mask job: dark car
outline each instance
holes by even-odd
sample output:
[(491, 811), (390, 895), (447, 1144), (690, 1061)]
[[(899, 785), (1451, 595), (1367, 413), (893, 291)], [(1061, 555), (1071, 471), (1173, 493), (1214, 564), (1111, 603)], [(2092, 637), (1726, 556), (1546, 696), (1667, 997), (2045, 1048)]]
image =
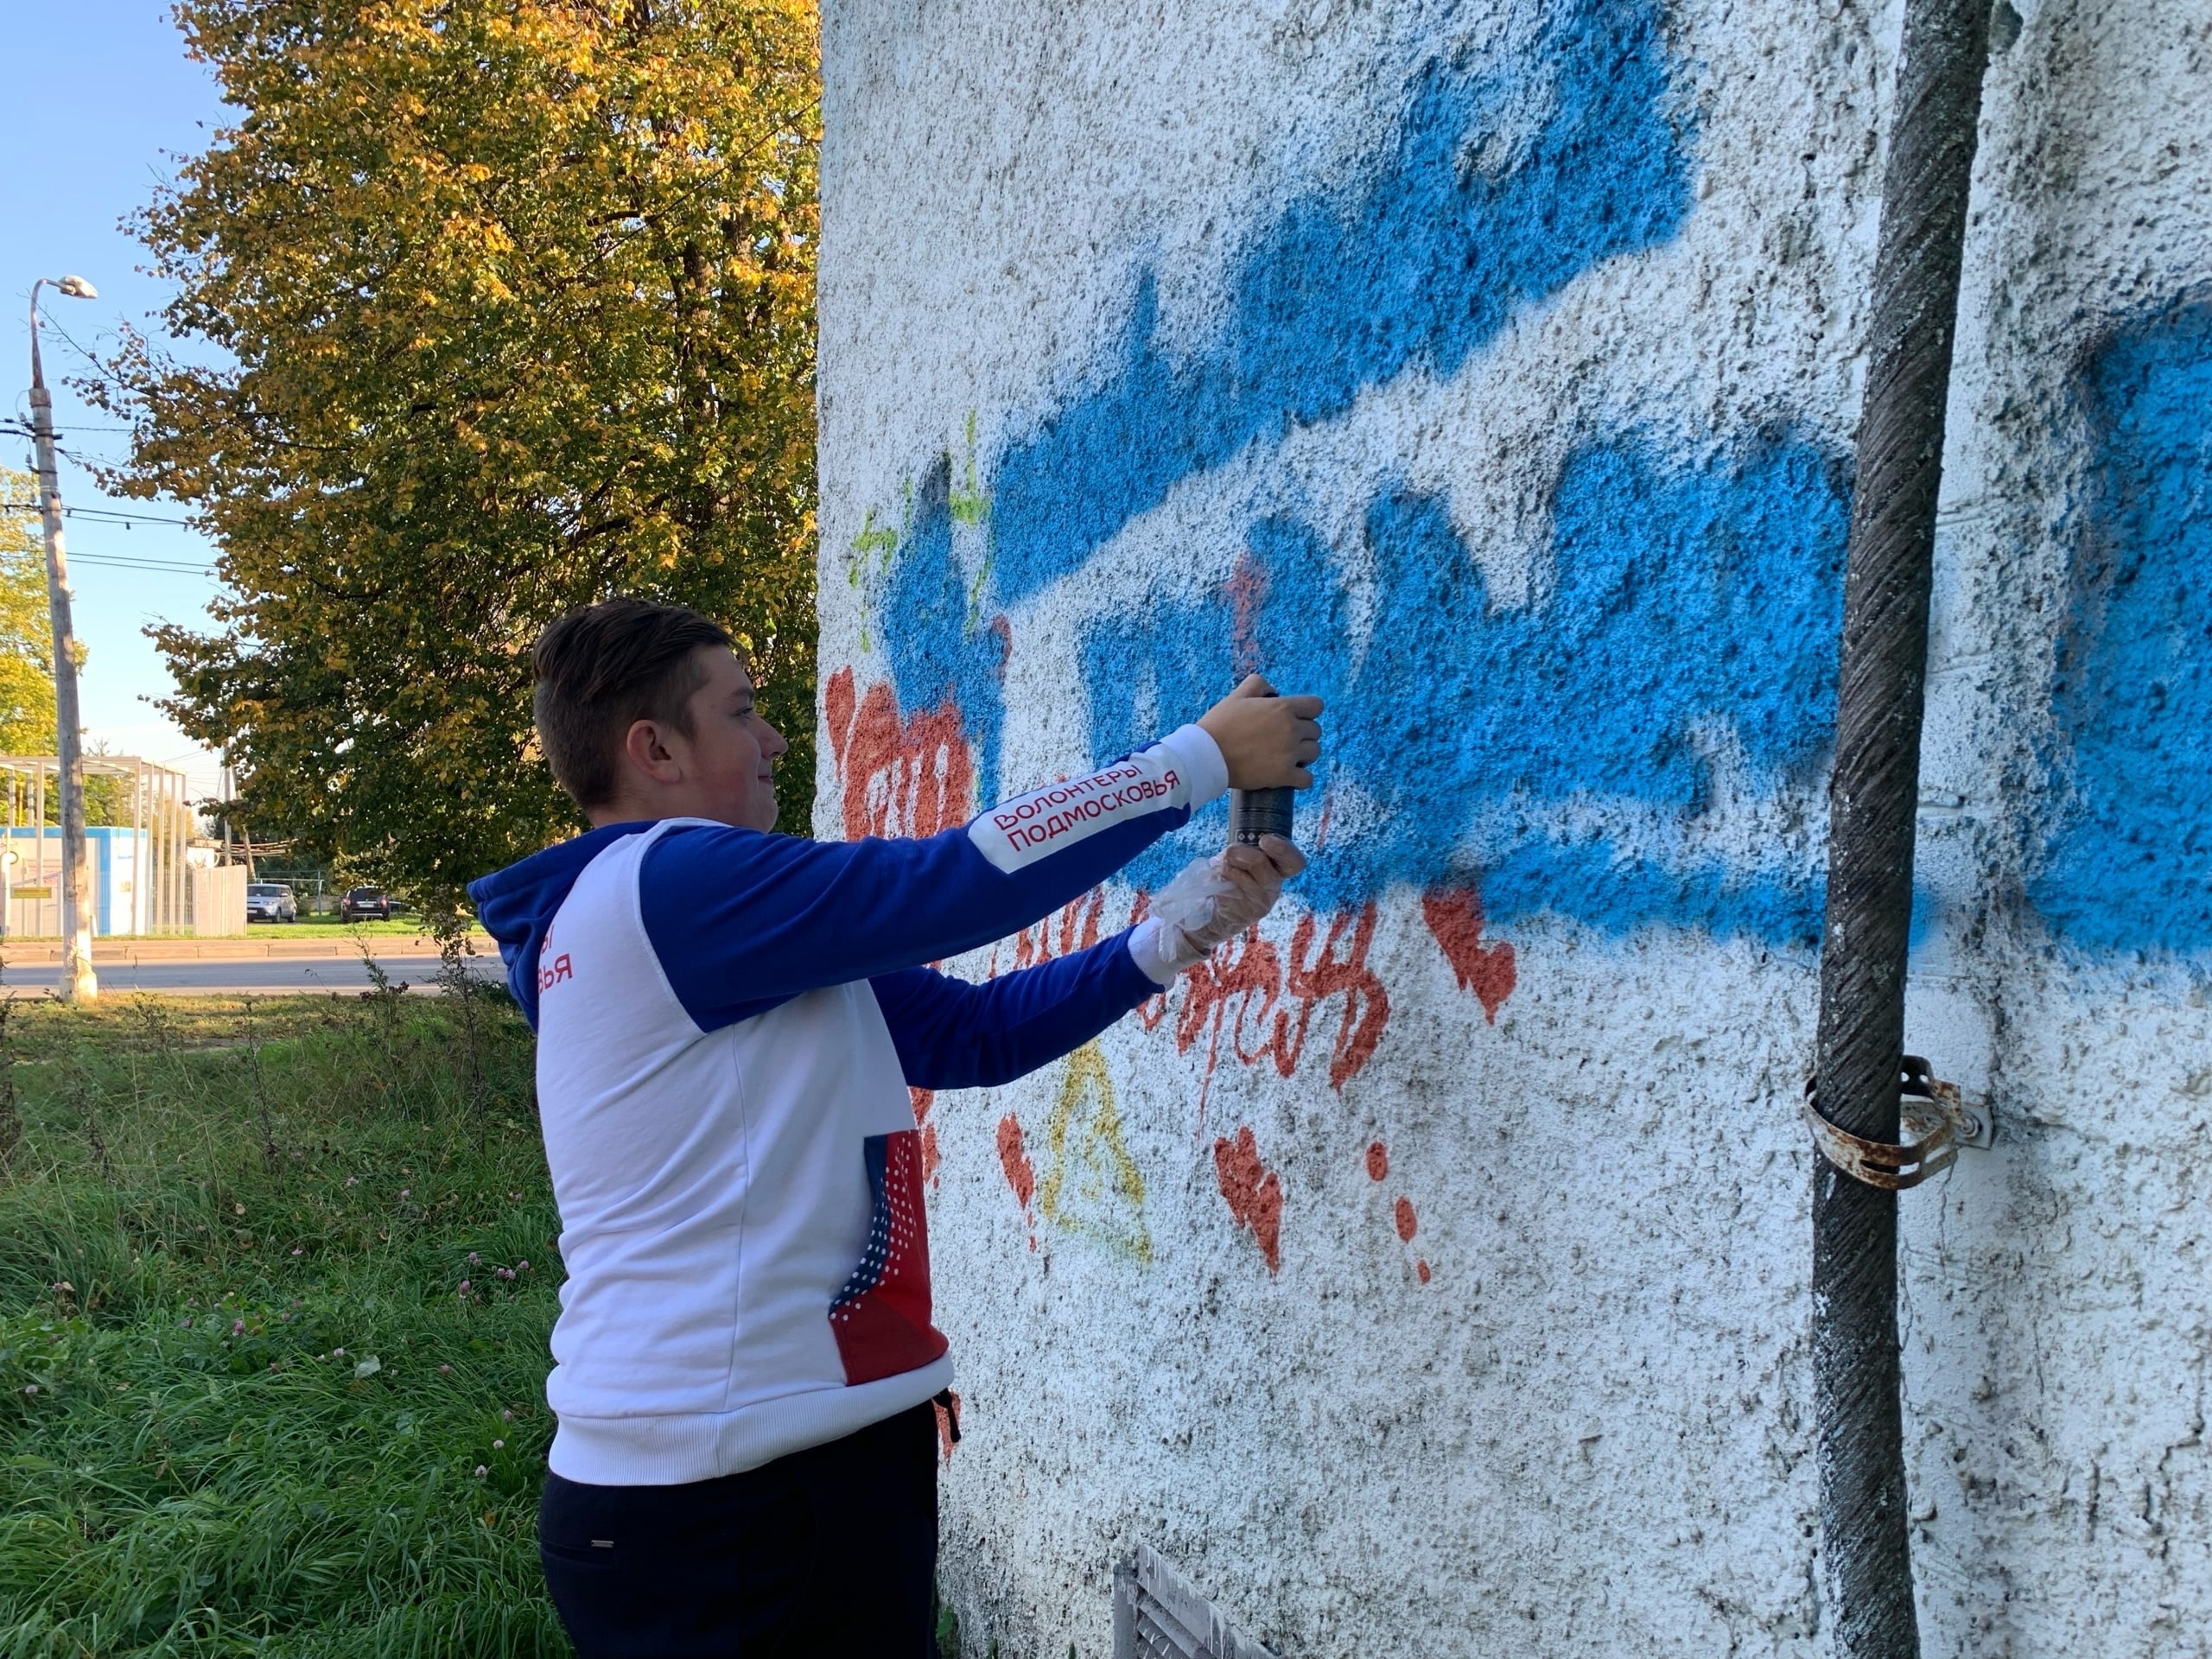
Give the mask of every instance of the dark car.
[(283, 923), (297, 922), (298, 917), (297, 899), (289, 886), (283, 883), (254, 882), (249, 884), (247, 890), (247, 919)]
[(389, 920), (395, 913), (395, 903), (384, 889), (363, 887), (347, 890), (341, 897), (340, 909), (341, 921), (350, 922), (374, 919)]

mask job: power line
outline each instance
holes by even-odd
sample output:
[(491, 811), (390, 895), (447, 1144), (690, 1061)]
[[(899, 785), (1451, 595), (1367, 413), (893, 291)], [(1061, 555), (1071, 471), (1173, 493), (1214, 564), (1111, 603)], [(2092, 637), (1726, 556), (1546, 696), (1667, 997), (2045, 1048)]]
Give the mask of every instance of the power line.
[[(65, 505), (62, 511), (66, 518), (81, 517), (93, 520), (125, 523), (145, 523), (191, 528), (195, 527), (193, 520), (100, 508)], [(35, 501), (24, 502), (0, 502), (0, 511), (29, 512), (41, 511), (41, 504)]]
[[(112, 434), (128, 434), (137, 431), (134, 427), (70, 423), (54, 427), (55, 435), (60, 436), (79, 432), (95, 432)], [(0, 418), (0, 429), (18, 435), (32, 435), (34, 429), (20, 417)]]
[(123, 522), (136, 522), (193, 527), (193, 521), (188, 519), (128, 512), (108, 509), (66, 506), (64, 512), (67, 516), (80, 516), (93, 519)]
[(213, 575), (213, 566), (175, 561), (133, 558), (126, 556), (76, 553), (69, 556), (69, 563), (73, 567), (79, 565), (158, 572)]

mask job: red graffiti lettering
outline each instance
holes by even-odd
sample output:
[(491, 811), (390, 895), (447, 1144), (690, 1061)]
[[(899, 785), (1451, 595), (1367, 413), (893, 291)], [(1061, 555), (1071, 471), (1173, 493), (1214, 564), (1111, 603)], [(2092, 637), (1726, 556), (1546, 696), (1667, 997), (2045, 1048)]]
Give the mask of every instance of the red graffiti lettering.
[(1423, 918), (1452, 966), (1459, 988), (1473, 991), (1484, 1011), (1487, 1020), (1494, 1025), (1498, 1009), (1516, 988), (1516, 970), (1515, 948), (1510, 943), (1483, 944), (1484, 920), (1478, 892), (1471, 888), (1440, 888), (1422, 894)]
[(868, 836), (927, 836), (963, 823), (969, 816), (974, 781), (973, 760), (960, 710), (953, 702), (902, 721), (892, 687), (879, 681), (855, 705), (850, 669), (834, 674), (824, 690), (823, 706), (835, 760), (842, 776), (842, 828), (849, 841)]
[(1252, 1128), (1248, 1125), (1238, 1128), (1235, 1139), (1217, 1138), (1214, 1146), (1218, 1185), (1236, 1224), (1253, 1232), (1271, 1275), (1280, 1268), (1280, 1227), (1284, 1198), (1277, 1173), (1263, 1166)]
[[(1213, 957), (1192, 968), (1182, 978), (1187, 996), (1176, 1024), (1178, 1052), (1188, 1052), (1202, 1033), (1211, 1033), (1198, 1100), (1198, 1132), (1203, 1135), (1210, 1085), (1219, 1059), (1220, 1038), (1231, 1001), (1238, 1004), (1231, 1033), (1231, 1050), (1244, 1065), (1255, 1064), (1262, 1053), (1274, 1054), (1280, 1074), (1288, 1076), (1294, 1066), (1295, 1056), (1286, 1065), (1278, 1046), (1271, 1039), (1257, 1051), (1247, 1052), (1243, 1043), (1247, 1015), (1261, 1029), (1279, 996), (1281, 980), (1279, 957), (1254, 925), (1243, 938), (1241, 951), (1224, 944)], [(1255, 997), (1261, 1000), (1255, 1016), (1251, 1009)]]
[(910, 1103), (919, 1133), (919, 1147), (923, 1179), (934, 1188), (938, 1184), (938, 1174), (941, 1161), (936, 1128), (925, 1121), (933, 1104), (934, 1090), (909, 1086)]
[(837, 669), (824, 684), (823, 695), (824, 717), (836, 766), (842, 772), (856, 707), (854, 671), (849, 664)]
[[(1236, 944), (1223, 946), (1210, 960), (1187, 971), (1181, 982), (1187, 989), (1175, 1029), (1179, 1053), (1190, 1052), (1203, 1033), (1210, 1037), (1199, 1098), (1200, 1133), (1211, 1079), (1220, 1057), (1221, 1036), (1228, 1029), (1230, 1052), (1246, 1066), (1268, 1059), (1284, 1077), (1294, 1074), (1301, 1058), (1315, 1009), (1325, 1000), (1341, 995), (1344, 1001), (1331, 1054), (1330, 1083), (1338, 1090), (1368, 1063), (1379, 1046), (1389, 1017), (1389, 996), (1379, 977), (1366, 964), (1377, 923), (1377, 906), (1370, 902), (1357, 913), (1338, 912), (1316, 950), (1317, 924), (1308, 914), (1294, 929), (1288, 976), (1274, 947), (1254, 927)], [(1277, 1006), (1287, 993), (1297, 1013)]]
[[(1418, 1216), (1410, 1198), (1400, 1194), (1392, 1205), (1392, 1222), (1394, 1230), (1401, 1244), (1410, 1244), (1419, 1230)], [(1388, 1158), (1382, 1141), (1371, 1143), (1367, 1154), (1367, 1169), (1370, 1179), (1379, 1182), (1388, 1175)], [(1425, 1285), (1431, 1281), (1432, 1269), (1426, 1259), (1417, 1257), (1413, 1264), (1419, 1282)]]
[(1301, 1005), (1295, 1046), (1302, 1050), (1307, 1021), (1319, 1001), (1340, 994), (1344, 999), (1344, 1011), (1332, 1051), (1330, 1077), (1332, 1086), (1339, 1090), (1364, 1066), (1378, 1047), (1389, 1017), (1389, 1001), (1381, 981), (1366, 965), (1377, 921), (1377, 906), (1371, 901), (1360, 911), (1346, 954), (1338, 959), (1336, 947), (1352, 918), (1342, 912), (1333, 919), (1318, 955), (1308, 966), (1306, 954), (1315, 931), (1312, 916), (1302, 918), (1294, 935), (1290, 993)]
[[(1401, 1192), (1389, 1213), (1392, 1229), (1398, 1236), (1398, 1243), (1414, 1243), (1414, 1234), (1421, 1231), (1421, 1217), (1414, 1215), (1414, 1202)], [(1382, 1141), (1376, 1141), (1367, 1151), (1367, 1173), (1377, 1181), (1389, 1173), (1389, 1168), (1376, 1168), (1376, 1153), (1382, 1149)], [(1429, 1282), (1429, 1262), (1425, 1255), (1414, 1258), (1414, 1276), (1426, 1285)]]
[[(1096, 945), (1101, 935), (1104, 903), (1104, 889), (1097, 887), (1065, 906), (1058, 913), (1020, 931), (1014, 936), (1014, 968), (1018, 969)], [(995, 951), (986, 977), (996, 976)]]
[(1088, 896), (1088, 904), (1081, 898), (1065, 906), (1060, 914), (1059, 950), (1062, 956), (1089, 949), (1097, 944), (1103, 906), (1103, 889), (1095, 887)]
[[(1255, 997), (1262, 1000), (1254, 1024), (1262, 1024), (1279, 997), (1281, 977), (1278, 954), (1255, 925), (1243, 937), (1239, 951), (1233, 942), (1185, 974), (1188, 995), (1177, 1021), (1178, 1052), (1187, 1052), (1211, 1025), (1216, 1048), (1230, 1001), (1239, 1002), (1232, 1034), (1232, 1047), (1247, 1065), (1257, 1061), (1260, 1052), (1246, 1054), (1242, 1041), (1243, 1028)], [(1210, 1077), (1216, 1056), (1210, 1052), (1207, 1071)]]
[[(1036, 1188), (1035, 1171), (1024, 1149), (1023, 1133), (1015, 1116), (1009, 1114), (1001, 1118), (996, 1131), (996, 1144), (1005, 1177), (1023, 1212), (1025, 1222), (1033, 1224), (1029, 1207)], [(1029, 1241), (1031, 1250), (1036, 1249), (1036, 1239), (1033, 1230)]]

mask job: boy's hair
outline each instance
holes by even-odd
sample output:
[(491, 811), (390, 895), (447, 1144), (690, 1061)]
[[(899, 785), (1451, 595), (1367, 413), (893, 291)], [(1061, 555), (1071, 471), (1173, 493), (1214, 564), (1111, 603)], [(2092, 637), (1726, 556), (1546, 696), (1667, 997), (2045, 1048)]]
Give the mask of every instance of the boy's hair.
[(547, 627), (533, 649), (534, 717), (541, 745), (556, 780), (582, 808), (605, 804), (615, 796), (619, 755), (631, 724), (648, 718), (692, 735), (688, 703), (707, 676), (694, 655), (702, 647), (733, 645), (729, 634), (713, 620), (690, 609), (619, 597), (563, 615)]

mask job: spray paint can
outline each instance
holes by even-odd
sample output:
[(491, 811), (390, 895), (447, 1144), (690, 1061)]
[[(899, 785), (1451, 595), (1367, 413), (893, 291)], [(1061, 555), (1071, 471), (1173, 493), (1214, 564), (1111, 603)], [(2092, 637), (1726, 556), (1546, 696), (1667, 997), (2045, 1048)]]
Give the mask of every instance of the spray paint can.
[(1231, 790), (1230, 794), (1230, 838), (1232, 844), (1256, 846), (1263, 836), (1276, 835), (1287, 840), (1292, 839), (1295, 790), (1287, 786), (1258, 790)]
[(1230, 791), (1230, 836), (1233, 843), (1255, 847), (1264, 835), (1277, 835), (1287, 840), (1292, 837), (1294, 790), (1287, 787)]

